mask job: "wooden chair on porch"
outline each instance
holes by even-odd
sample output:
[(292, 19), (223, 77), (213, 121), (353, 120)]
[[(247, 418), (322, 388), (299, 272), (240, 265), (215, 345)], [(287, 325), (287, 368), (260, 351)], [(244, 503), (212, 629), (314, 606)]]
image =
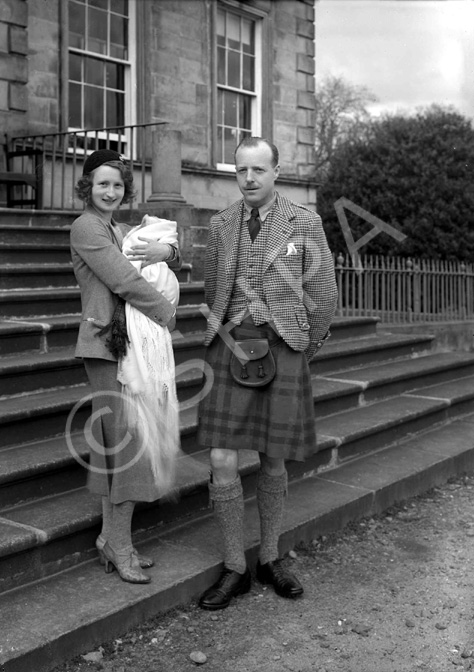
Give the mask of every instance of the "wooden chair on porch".
[[(43, 202), (43, 150), (30, 148), (10, 150), (6, 148), (5, 155), (6, 171), (0, 171), (0, 184), (6, 185), (7, 201), (7, 207), (12, 208), (20, 206), (28, 206), (35, 209), (41, 209)], [(25, 192), (27, 187), (32, 188), (33, 192), (31, 196)], [(21, 170), (16, 170), (19, 158), (21, 162)]]

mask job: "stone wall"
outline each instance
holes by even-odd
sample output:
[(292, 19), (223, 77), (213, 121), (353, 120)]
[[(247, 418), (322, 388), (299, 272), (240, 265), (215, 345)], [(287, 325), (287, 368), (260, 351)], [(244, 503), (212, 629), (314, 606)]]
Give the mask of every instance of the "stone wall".
[(210, 134), (211, 98), (210, 4), (203, 0), (160, 0), (159, 2), (147, 3), (149, 26), (148, 44), (147, 48), (150, 74), (149, 90), (150, 94), (148, 101), (150, 120), (168, 120), (183, 133), (182, 160), (191, 166), (209, 166), (211, 162), (211, 138)]
[(60, 69), (61, 65), (60, 46), (60, 0), (28, 0), (29, 11), (28, 28), (28, 48), (29, 67), (28, 90), (30, 113), (29, 133), (43, 133), (60, 131)]
[(29, 119), (27, 114), (28, 108), (28, 93), (27, 89), (28, 75), (28, 4), (26, 0), (1, 0), (0, 5), (0, 124), (3, 132), (9, 134), (18, 134), (28, 129)]
[(274, 4), (274, 92), (274, 141), (280, 147), (282, 175), (313, 180), (315, 172), (314, 141), (315, 105), (314, 93), (315, 89), (314, 78), (314, 8), (312, 0), (280, 0)]
[[(137, 97), (136, 102), (137, 123), (165, 121), (182, 133), (183, 194), (187, 202), (199, 208), (221, 209), (239, 197), (234, 176), (217, 170), (213, 163), (213, 131), (215, 124), (213, 105), (213, 19), (218, 0), (136, 0)], [(263, 134), (269, 136), (279, 148), (281, 157), (280, 190), (295, 200), (314, 208), (316, 202), (314, 150), (314, 0), (229, 0), (227, 6), (249, 11), (262, 18), (264, 58)], [(67, 57), (67, 45), (61, 43), (61, 34), (65, 27), (61, 0), (0, 0), (0, 116), (3, 128), (11, 134), (40, 133), (63, 130), (67, 127), (67, 110), (63, 110), (61, 74), (63, 59)]]

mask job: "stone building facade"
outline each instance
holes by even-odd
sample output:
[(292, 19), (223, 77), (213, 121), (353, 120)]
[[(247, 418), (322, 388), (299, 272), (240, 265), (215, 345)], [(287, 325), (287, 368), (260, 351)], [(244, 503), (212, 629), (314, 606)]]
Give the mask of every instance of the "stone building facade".
[[(233, 167), (232, 150), (244, 134), (265, 136), (278, 146), (281, 157), (280, 192), (304, 204), (315, 207), (314, 154), (314, 0), (0, 0), (0, 121), (8, 138), (74, 130), (162, 122), (170, 129), (181, 132), (181, 191), (185, 204), (194, 208), (194, 215), (183, 219), (198, 221), (201, 230), (210, 210), (219, 210), (239, 198)], [(45, 175), (48, 179), (48, 160), (44, 160)], [(66, 154), (65, 161), (71, 163), (71, 154)]]
[[(228, 158), (223, 158), (218, 135), (226, 124), (230, 143), (245, 129), (273, 140), (281, 150), (281, 189), (309, 204), (314, 204), (314, 1), (309, 0), (3, 0), (0, 4), (0, 117), (3, 129), (9, 136), (67, 130), (88, 123), (87, 115), (73, 119), (77, 100), (70, 90), (98, 81), (86, 74), (77, 85), (72, 84), (78, 62), (93, 70), (103, 57), (107, 65), (122, 65), (120, 73), (107, 73), (105, 77), (122, 79), (123, 97), (115, 91), (109, 92), (111, 101), (119, 99), (123, 119), (126, 123), (167, 122), (182, 132), (183, 193), (186, 201), (199, 207), (222, 207), (235, 198), (236, 190)], [(235, 108), (242, 104), (241, 95), (249, 89), (251, 94), (243, 102), (248, 119), (234, 119)], [(240, 56), (242, 76), (251, 78), (239, 83), (231, 71)], [(106, 127), (107, 119), (98, 114), (88, 121)], [(97, 104), (97, 96), (89, 101), (85, 94), (81, 104), (92, 107)], [(114, 23), (108, 34), (96, 26)], [(254, 73), (245, 72), (252, 61)], [(230, 119), (222, 119), (222, 108)], [(83, 29), (88, 37), (78, 36)]]

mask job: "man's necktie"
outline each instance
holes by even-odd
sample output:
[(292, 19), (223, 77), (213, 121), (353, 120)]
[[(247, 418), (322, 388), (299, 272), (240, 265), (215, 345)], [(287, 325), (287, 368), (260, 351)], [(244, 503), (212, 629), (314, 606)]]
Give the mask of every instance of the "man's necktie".
[(249, 232), (252, 242), (254, 241), (258, 234), (261, 228), (261, 224), (259, 216), (259, 212), (257, 208), (251, 209), (251, 216), (248, 222), (248, 226)]

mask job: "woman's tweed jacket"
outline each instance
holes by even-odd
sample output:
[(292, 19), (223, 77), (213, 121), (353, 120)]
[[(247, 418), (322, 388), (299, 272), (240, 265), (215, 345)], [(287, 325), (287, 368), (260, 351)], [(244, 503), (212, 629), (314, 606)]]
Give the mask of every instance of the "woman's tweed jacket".
[[(295, 351), (304, 351), (308, 361), (322, 345), (334, 315), (337, 301), (337, 290), (332, 256), (327, 244), (320, 217), (315, 212), (295, 203), (278, 193), (271, 228), (268, 234), (268, 248), (265, 252), (263, 268), (263, 293), (277, 330), (288, 345)], [(225, 321), (236, 273), (240, 231), (245, 204), (240, 200), (211, 218), (206, 255), (205, 286), (205, 298), (210, 310), (205, 340), (206, 345), (210, 344)]]
[(82, 316), (75, 355), (79, 357), (100, 358), (115, 361), (115, 357), (108, 350), (106, 342), (108, 335), (97, 336), (98, 331), (111, 321), (117, 302), (117, 294), (159, 325), (166, 326), (176, 311), (174, 306), (159, 292), (150, 285), (121, 253), (121, 234), (116, 231), (113, 225), (102, 219), (92, 207), (87, 206), (84, 212), (72, 223), (70, 239), (72, 261), (75, 275), (81, 290)]

